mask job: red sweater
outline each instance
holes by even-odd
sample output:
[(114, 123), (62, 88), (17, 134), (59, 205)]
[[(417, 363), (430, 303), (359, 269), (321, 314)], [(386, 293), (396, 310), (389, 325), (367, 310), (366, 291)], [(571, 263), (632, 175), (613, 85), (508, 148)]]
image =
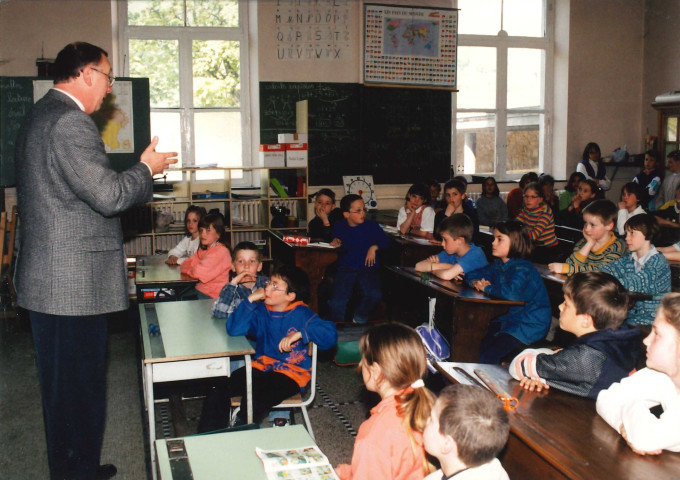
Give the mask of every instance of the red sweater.
[(206, 250), (199, 248), (193, 256), (185, 260), (181, 265), (181, 272), (200, 281), (196, 286), (196, 290), (212, 298), (217, 298), (222, 288), (229, 280), (229, 274), (232, 264), (229, 249), (220, 243), (217, 243)]

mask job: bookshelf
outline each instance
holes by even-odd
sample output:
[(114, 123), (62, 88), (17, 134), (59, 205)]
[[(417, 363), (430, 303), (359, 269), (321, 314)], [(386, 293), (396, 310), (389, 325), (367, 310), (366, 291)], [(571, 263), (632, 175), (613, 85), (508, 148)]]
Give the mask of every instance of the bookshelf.
[[(184, 235), (184, 217), (187, 207), (192, 204), (202, 206), (209, 212), (215, 208), (225, 216), (225, 227), (232, 247), (242, 241), (252, 241), (260, 246), (263, 260), (271, 260), (271, 250), (267, 230), (271, 229), (285, 232), (300, 233), (307, 230), (307, 191), (308, 167), (253, 167), (249, 168), (182, 168), (183, 180), (172, 184), (172, 191), (155, 194), (154, 201), (128, 210), (121, 217), (125, 241), (125, 251), (127, 256), (162, 254), (177, 245)], [(173, 222), (166, 226), (162, 224), (161, 218)]]

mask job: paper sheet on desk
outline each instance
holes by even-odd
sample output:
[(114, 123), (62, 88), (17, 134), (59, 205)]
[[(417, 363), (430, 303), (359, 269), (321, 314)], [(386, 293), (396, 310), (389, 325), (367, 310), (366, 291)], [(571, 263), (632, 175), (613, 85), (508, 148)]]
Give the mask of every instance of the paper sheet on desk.
[(400, 232), (397, 228), (392, 226), (381, 224), (380, 223), (380, 227), (387, 233), (395, 234), (399, 234)]
[(324, 242), (312, 242), (307, 245), (307, 246), (314, 247), (319, 247), (333, 249), (338, 248), (338, 246), (334, 246), (328, 243)]

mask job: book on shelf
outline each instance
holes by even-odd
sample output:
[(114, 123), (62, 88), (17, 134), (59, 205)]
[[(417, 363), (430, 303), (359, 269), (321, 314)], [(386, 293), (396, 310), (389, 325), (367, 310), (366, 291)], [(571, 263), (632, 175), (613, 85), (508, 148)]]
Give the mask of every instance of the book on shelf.
[(327, 458), (320, 450), (317, 446), (310, 446), (292, 449), (272, 450), (264, 450), (256, 447), (255, 452), (262, 461), (267, 479), (272, 480), (280, 479), (303, 480), (309, 479), (328, 480), (339, 480)]

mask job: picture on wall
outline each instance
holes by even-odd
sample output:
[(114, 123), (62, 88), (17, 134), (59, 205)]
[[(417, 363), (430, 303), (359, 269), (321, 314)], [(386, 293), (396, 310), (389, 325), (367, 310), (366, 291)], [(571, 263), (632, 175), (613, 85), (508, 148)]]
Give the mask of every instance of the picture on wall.
[(373, 84), (434, 87), (456, 90), (456, 57), (458, 10), (408, 7), (373, 4), (365, 4), (365, 30), (364, 83)]

